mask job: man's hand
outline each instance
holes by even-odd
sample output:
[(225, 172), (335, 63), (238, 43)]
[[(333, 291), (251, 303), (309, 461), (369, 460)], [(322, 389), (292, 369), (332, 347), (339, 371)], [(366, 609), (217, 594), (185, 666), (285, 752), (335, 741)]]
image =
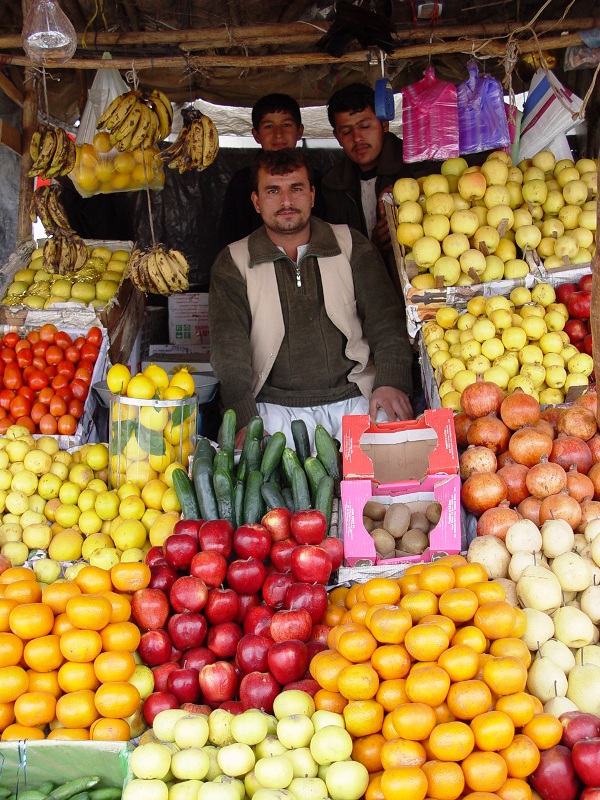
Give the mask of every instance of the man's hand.
[(381, 409), (386, 413), (388, 421), (405, 420), (414, 418), (413, 410), (408, 396), (402, 390), (387, 386), (380, 386), (372, 393), (369, 405), (369, 413), (372, 420), (376, 420), (377, 411)]
[(378, 197), (377, 208), (377, 214), (378, 220), (372, 232), (371, 239), (372, 242), (382, 254), (386, 254), (390, 252), (392, 247), (391, 240), (391, 235), (385, 212), (385, 207), (383, 201), (383, 195), (392, 191), (392, 187), (386, 187), (380, 193)]

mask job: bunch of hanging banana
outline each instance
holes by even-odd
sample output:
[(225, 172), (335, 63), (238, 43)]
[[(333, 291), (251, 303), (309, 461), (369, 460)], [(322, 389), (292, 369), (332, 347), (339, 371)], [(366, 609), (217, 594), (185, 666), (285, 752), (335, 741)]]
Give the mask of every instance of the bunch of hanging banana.
[(57, 229), (62, 232), (71, 232), (71, 226), (63, 206), (59, 199), (62, 188), (57, 185), (44, 185), (35, 190), (30, 201), (29, 212), (31, 220), (34, 223), (38, 217), (42, 223), (47, 234), (51, 233)]
[(72, 232), (67, 233), (61, 232), (47, 239), (44, 246), (42, 267), (46, 272), (63, 275), (77, 270), (84, 265), (88, 257), (87, 246), (82, 238)]
[(140, 291), (163, 295), (168, 295), (187, 290), (189, 286), (188, 278), (189, 270), (189, 265), (185, 257), (180, 251), (173, 249), (167, 251), (160, 245), (155, 245), (142, 250), (136, 249), (132, 252), (128, 264), (128, 275), (134, 284)]
[(131, 151), (140, 147), (149, 148), (167, 137), (171, 130), (173, 115), (171, 104), (167, 96), (159, 90), (154, 89), (148, 95), (137, 90), (132, 90), (121, 95), (113, 100), (97, 120), (97, 130), (106, 129), (109, 133), (109, 139), (112, 146), (123, 152)]
[(57, 127), (42, 126), (40, 130), (34, 132), (30, 145), (30, 153), (33, 163), (28, 173), (29, 177), (39, 176), (48, 179), (59, 176), (66, 175), (74, 168), (76, 159), (76, 150), (74, 142), (63, 128)]
[(218, 153), (219, 147), (219, 138), (217, 128), (210, 118), (192, 107), (181, 111), (184, 124), (175, 142), (161, 152), (161, 157), (168, 162), (168, 167), (172, 169), (178, 169), (180, 174), (188, 170), (194, 170), (202, 171), (213, 163)]

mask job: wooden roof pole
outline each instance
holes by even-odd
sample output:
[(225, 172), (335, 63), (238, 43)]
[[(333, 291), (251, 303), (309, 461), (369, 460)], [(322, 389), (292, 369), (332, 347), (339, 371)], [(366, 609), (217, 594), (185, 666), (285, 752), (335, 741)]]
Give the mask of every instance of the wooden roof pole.
[[(594, 373), (596, 377), (597, 383), (600, 378), (600, 313), (597, 312), (600, 307), (600, 249), (599, 245), (600, 239), (600, 203), (597, 208), (596, 248), (592, 259), (591, 266), (593, 279), (592, 280), (591, 305), (592, 312), (591, 317), (591, 328), (593, 348)], [(600, 425), (600, 407), (598, 407), (596, 416)], [(600, 174), (600, 162), (599, 164), (599, 176)]]
[[(29, 149), (32, 135), (37, 127), (37, 116), (38, 108), (36, 72), (30, 62), (25, 68), (24, 91), (22, 113), (21, 138), (21, 156), (19, 201), (17, 221), (17, 239), (19, 243), (31, 237), (32, 231), (32, 224), (29, 215), (29, 206), (33, 191), (33, 180), (27, 176), (32, 163)], [(26, 19), (29, 8), (29, 0), (22, 0), (23, 19)]]

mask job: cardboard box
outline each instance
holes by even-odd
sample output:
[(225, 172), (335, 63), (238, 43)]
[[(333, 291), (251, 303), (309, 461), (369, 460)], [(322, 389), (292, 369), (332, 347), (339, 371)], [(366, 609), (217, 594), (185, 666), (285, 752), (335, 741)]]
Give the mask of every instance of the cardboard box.
[(435, 474), (456, 474), (458, 470), (458, 453), (452, 413), (450, 409), (427, 409), (419, 419), (402, 422), (372, 423), (368, 415), (356, 415), (344, 416), (342, 422), (343, 479), (366, 479), (383, 484), (411, 481), (416, 485), (425, 476)]
[(133, 777), (129, 765), (129, 757), (134, 747), (128, 742), (36, 740), (4, 742), (0, 743), (0, 786), (9, 788), (13, 793), (18, 789), (20, 793), (27, 789), (34, 789), (47, 780), (52, 780), (57, 786), (69, 780), (96, 775), (102, 779), (97, 787), (124, 787)]
[(187, 292), (169, 297), (168, 302), (169, 326), (169, 342), (173, 344), (186, 344), (203, 345), (208, 352), (210, 345), (208, 319), (208, 293), (197, 293)]
[[(369, 480), (343, 480), (341, 484), (341, 497), (343, 528), (344, 562), (347, 567), (380, 565), (388, 568), (398, 565), (432, 561), (438, 555), (461, 552), (461, 516), (460, 497), (461, 481), (459, 475), (427, 475), (423, 482), (409, 481), (379, 485)], [(423, 554), (383, 560), (378, 558), (373, 540), (363, 524), (363, 510), (366, 502), (372, 498), (388, 506), (402, 498), (402, 503), (410, 504), (412, 511), (425, 510), (429, 502), (436, 501), (442, 505), (442, 515), (437, 525), (430, 533), (430, 546)]]

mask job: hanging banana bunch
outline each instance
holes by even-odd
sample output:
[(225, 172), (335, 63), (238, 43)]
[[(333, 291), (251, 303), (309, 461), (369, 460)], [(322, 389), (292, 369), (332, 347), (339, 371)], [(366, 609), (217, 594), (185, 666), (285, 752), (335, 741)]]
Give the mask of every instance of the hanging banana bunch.
[(66, 175), (74, 168), (76, 159), (76, 150), (74, 142), (63, 128), (58, 127), (42, 126), (40, 130), (34, 132), (30, 145), (30, 153), (33, 163), (28, 173), (28, 177), (40, 176), (45, 179)]
[(180, 251), (173, 249), (167, 251), (158, 243), (142, 250), (136, 249), (132, 252), (128, 264), (128, 275), (134, 284), (140, 291), (167, 296), (179, 292), (186, 291), (189, 287), (188, 277), (189, 271), (189, 265), (185, 257)]
[(97, 120), (97, 130), (106, 129), (109, 133), (110, 144), (121, 152), (128, 152), (141, 147), (148, 148), (154, 146), (159, 140), (163, 140), (170, 134), (173, 117), (171, 104), (167, 96), (159, 90), (155, 89), (148, 94), (135, 90), (124, 93), (113, 100)]
[(56, 185), (44, 185), (35, 190), (30, 201), (29, 212), (31, 220), (34, 223), (38, 217), (42, 223), (47, 234), (50, 234), (57, 230), (64, 233), (72, 232), (71, 226), (59, 196), (62, 190), (60, 186)]
[(211, 119), (196, 109), (190, 107), (181, 111), (184, 124), (176, 140), (161, 153), (161, 157), (168, 162), (168, 168), (177, 169), (181, 175), (188, 170), (204, 170), (215, 161), (219, 148), (219, 138), (217, 128)]
[(83, 239), (71, 231), (67, 233), (61, 232), (47, 239), (43, 249), (43, 258), (42, 267), (46, 272), (63, 275), (74, 272), (84, 265), (88, 256), (87, 247)]

